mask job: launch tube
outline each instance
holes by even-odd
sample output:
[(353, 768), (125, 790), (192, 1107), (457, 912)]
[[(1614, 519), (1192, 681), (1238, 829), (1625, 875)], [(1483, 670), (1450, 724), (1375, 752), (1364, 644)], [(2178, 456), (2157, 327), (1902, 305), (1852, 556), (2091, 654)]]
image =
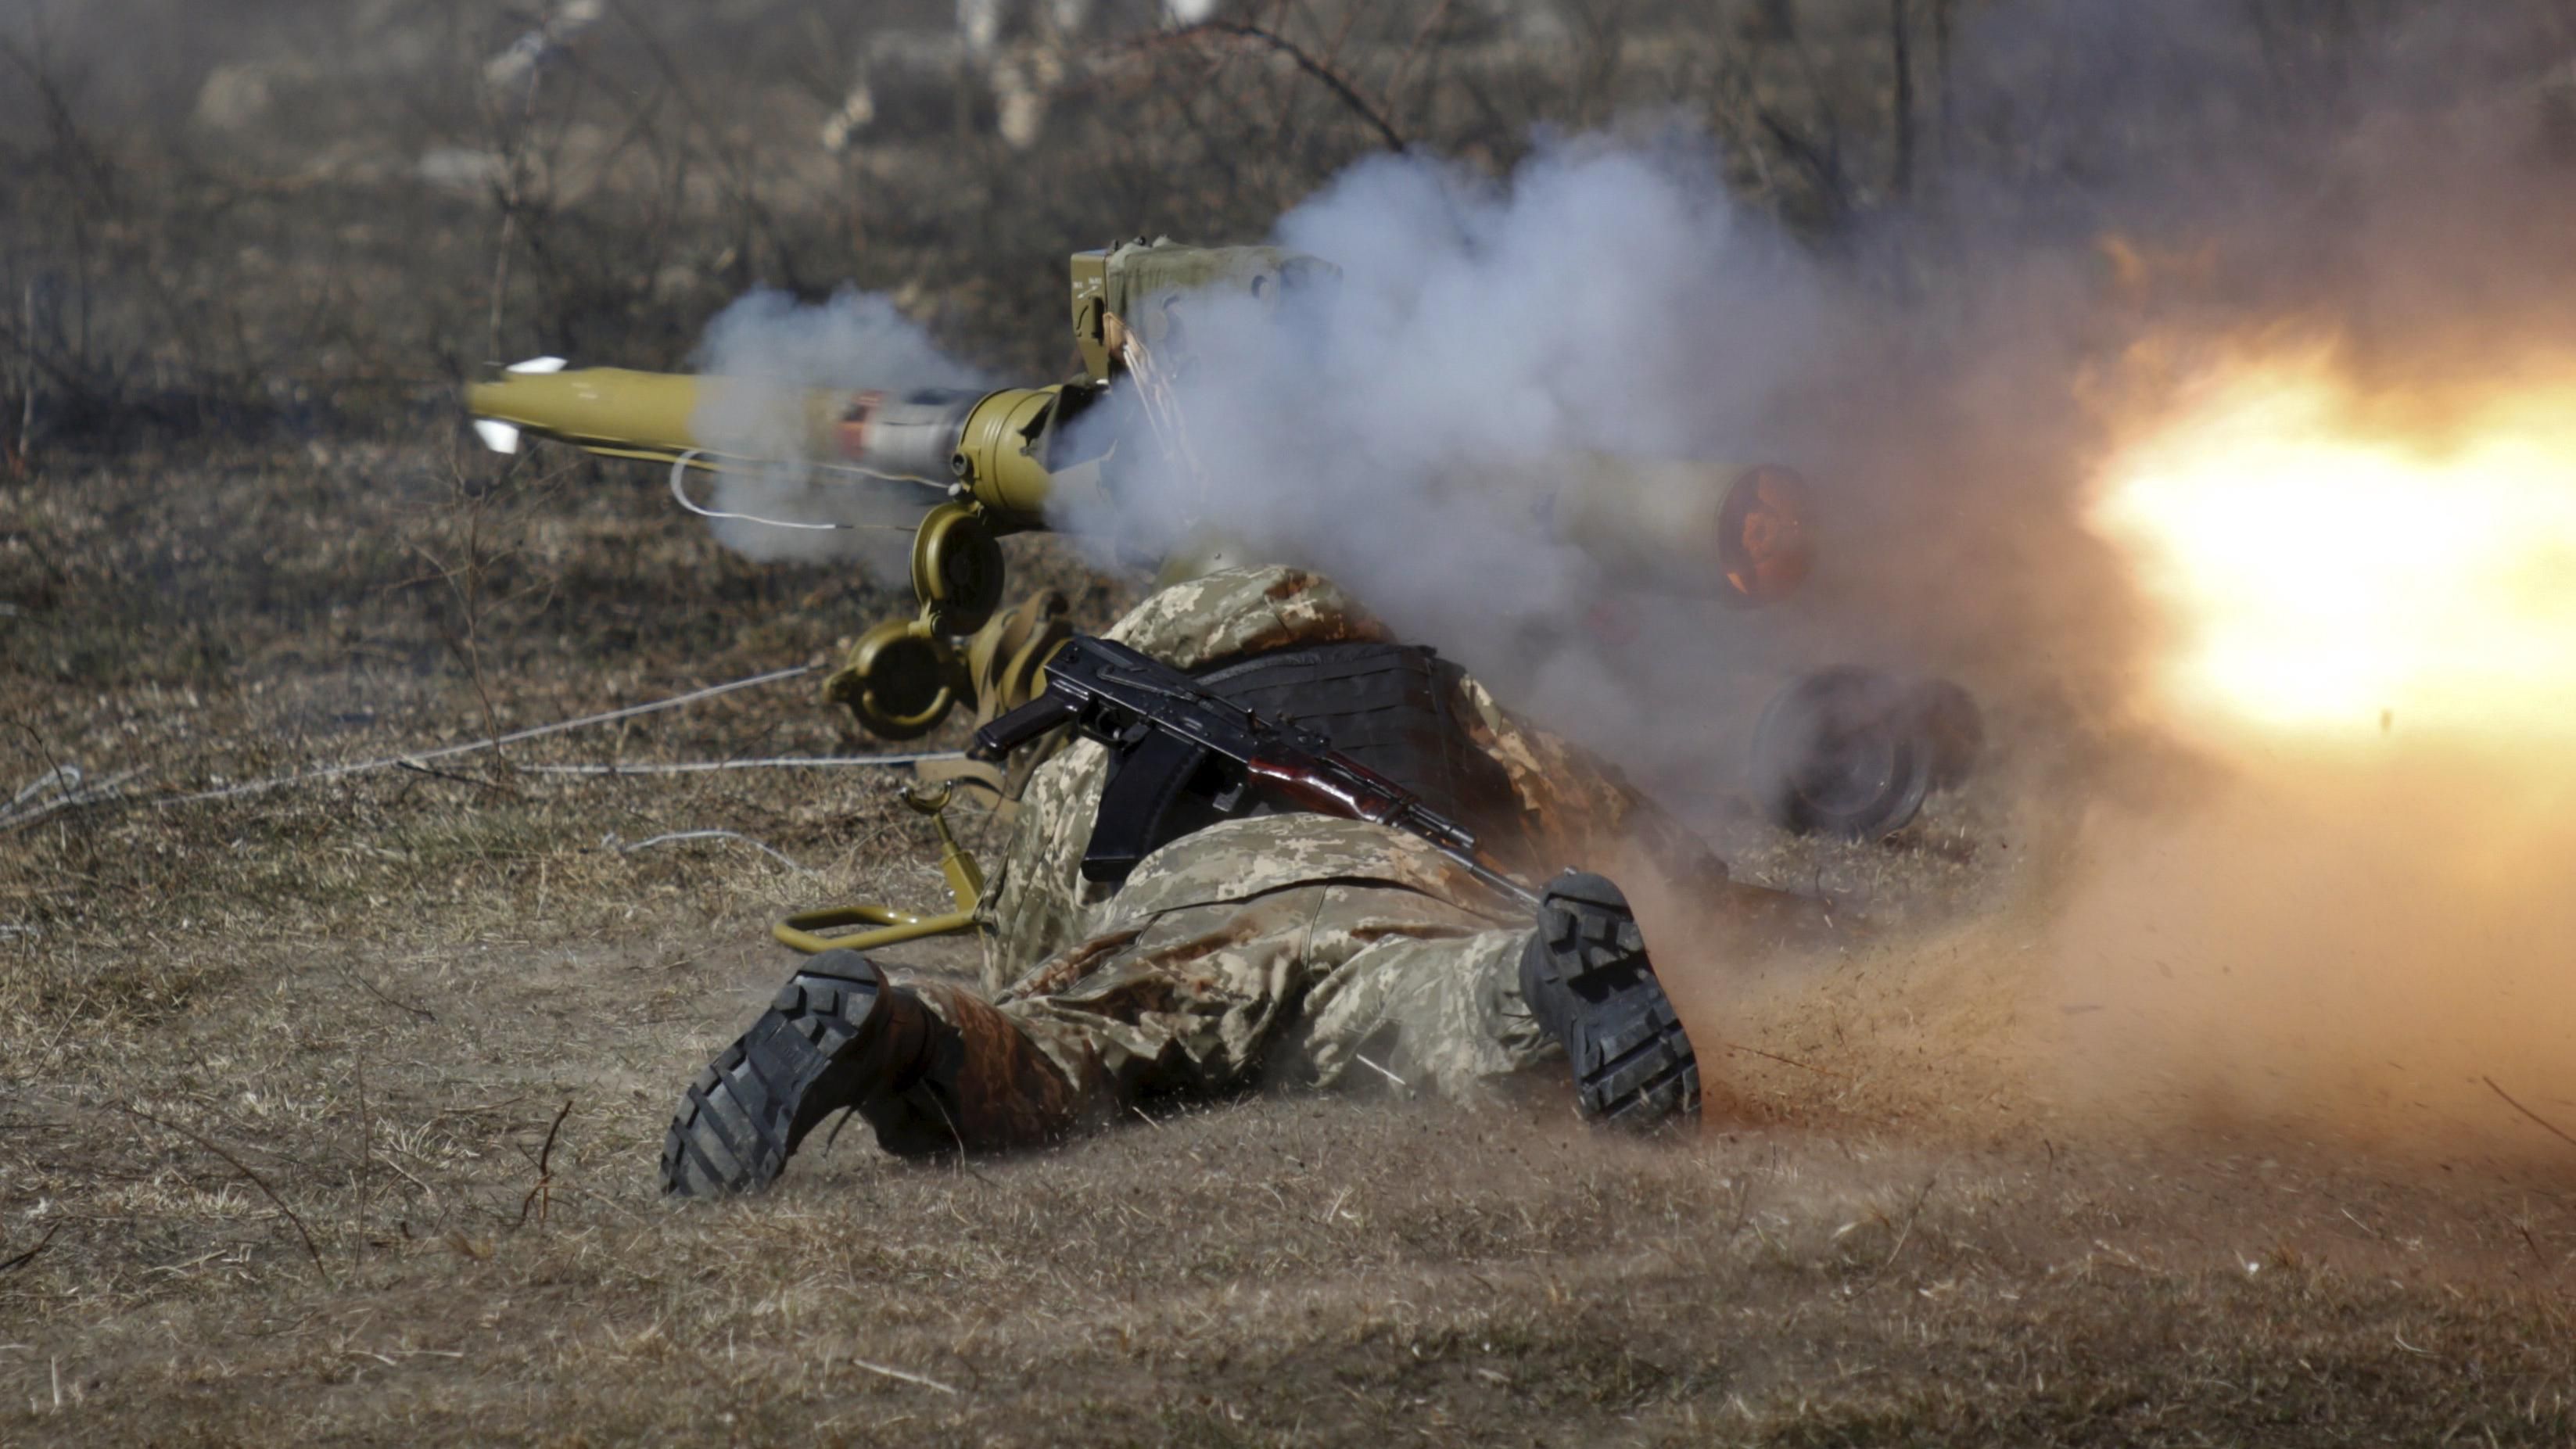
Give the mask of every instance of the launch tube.
[[(653, 373), (614, 368), (560, 369), (541, 365), (549, 358), (468, 385), (466, 401), (487, 444), (514, 452), (521, 432), (541, 435), (607, 456), (699, 465), (795, 463), (826, 482), (835, 475), (915, 482), (971, 496), (1002, 531), (1042, 527), (1054, 482), (1042, 458), (1055, 412), (1067, 398), (1088, 399), (1081, 391), (1057, 387), (973, 390), (854, 391), (782, 387), (762, 379)], [(706, 418), (728, 414), (790, 419), (791, 425), (757, 452), (700, 432)]]
[[(467, 403), (487, 441), (508, 450), (525, 430), (606, 455), (670, 462), (797, 462), (823, 481), (837, 475), (912, 481), (961, 493), (978, 504), (998, 532), (1046, 527), (1049, 505), (1070, 488), (1099, 489), (1101, 460), (1050, 470), (1050, 453), (1067, 417), (1099, 400), (1104, 388), (1085, 384), (990, 391), (780, 389), (759, 379), (663, 374), (611, 368), (556, 370), (527, 363), (467, 389)], [(1643, 589), (1760, 607), (1795, 592), (1814, 557), (1804, 480), (1788, 467), (1570, 453), (1463, 474), (1447, 492), (1457, 507), (1503, 508), (1529, 518), (1621, 580)], [(763, 457), (698, 432), (707, 416), (752, 415), (790, 420)], [(758, 390), (756, 400), (729, 400), (735, 389)]]
[(1796, 590), (1813, 562), (1804, 479), (1781, 465), (1643, 459), (1600, 453), (1554, 455), (1515, 472), (1517, 485), (1538, 495), (1538, 510), (1560, 540), (1579, 549), (1607, 571), (1656, 592), (1712, 598), (1749, 608), (1775, 602)]

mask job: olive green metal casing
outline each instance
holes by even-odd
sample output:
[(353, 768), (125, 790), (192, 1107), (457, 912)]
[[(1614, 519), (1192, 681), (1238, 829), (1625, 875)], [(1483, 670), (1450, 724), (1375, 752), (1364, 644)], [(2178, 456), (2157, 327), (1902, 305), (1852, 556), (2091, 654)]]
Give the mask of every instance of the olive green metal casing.
[(1236, 291), (1274, 309), (1297, 290), (1337, 282), (1340, 269), (1322, 259), (1268, 246), (1198, 247), (1160, 239), (1149, 242), (1138, 239), (1107, 248), (1074, 253), (1071, 259), (1071, 322), (1088, 380), (1105, 384), (1122, 365), (1119, 333), (1131, 334), (1150, 352), (1182, 343), (1170, 304), (1181, 297), (1216, 291)]

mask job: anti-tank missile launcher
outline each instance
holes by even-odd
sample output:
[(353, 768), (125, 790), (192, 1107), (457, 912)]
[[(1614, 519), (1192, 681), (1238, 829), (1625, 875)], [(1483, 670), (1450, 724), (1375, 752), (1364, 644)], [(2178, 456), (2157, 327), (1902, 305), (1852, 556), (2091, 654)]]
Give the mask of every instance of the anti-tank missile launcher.
[[(982, 628), (1001, 601), (1005, 583), (998, 538), (1069, 515), (1106, 517), (1120, 479), (1121, 453), (1168, 442), (1152, 436), (1175, 369), (1187, 366), (1182, 301), (1220, 291), (1273, 308), (1338, 278), (1330, 263), (1268, 247), (1205, 248), (1138, 242), (1072, 256), (1068, 313), (1084, 372), (1066, 383), (981, 392), (789, 389), (758, 379), (570, 368), (550, 358), (504, 370), (467, 388), (467, 404), (486, 443), (509, 452), (529, 433), (609, 456), (667, 464), (678, 492), (689, 472), (789, 464), (826, 489), (836, 482), (918, 488), (923, 511), (910, 558), (919, 616), (883, 622), (863, 635), (827, 689), (877, 735), (910, 739), (933, 729), (966, 692), (964, 663), (953, 640)], [(1472, 474), (1456, 481), (1477, 507), (1500, 508), (1585, 554), (1630, 586), (1757, 607), (1794, 592), (1811, 563), (1803, 483), (1792, 470), (1585, 453)], [(755, 454), (701, 432), (735, 388), (759, 390), (767, 414), (793, 420)], [(1110, 426), (1072, 426), (1097, 407)]]

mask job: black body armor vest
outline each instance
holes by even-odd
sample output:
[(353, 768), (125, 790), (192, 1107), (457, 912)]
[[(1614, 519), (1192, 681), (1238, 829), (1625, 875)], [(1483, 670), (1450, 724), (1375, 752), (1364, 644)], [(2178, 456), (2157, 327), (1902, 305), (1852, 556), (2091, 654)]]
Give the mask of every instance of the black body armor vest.
[[(1429, 648), (1385, 643), (1347, 642), (1287, 648), (1223, 664), (1194, 675), (1207, 691), (1277, 722), (1291, 721), (1327, 736), (1336, 750), (1416, 793), (1431, 809), (1458, 821), (1508, 852), (1520, 818), (1519, 798), (1502, 766), (1474, 745), (1451, 705), (1458, 671)], [(1152, 843), (1156, 847), (1216, 821), (1214, 811), (1175, 808)], [(1241, 813), (1263, 813), (1272, 807), (1263, 804)]]

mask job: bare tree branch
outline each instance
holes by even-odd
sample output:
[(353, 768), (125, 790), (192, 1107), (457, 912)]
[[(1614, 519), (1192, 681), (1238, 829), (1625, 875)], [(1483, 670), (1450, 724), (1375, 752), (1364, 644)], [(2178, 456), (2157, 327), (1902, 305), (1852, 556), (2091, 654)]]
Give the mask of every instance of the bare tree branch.
[(1256, 25), (1224, 21), (1206, 21), (1171, 32), (1170, 40), (1209, 35), (1256, 41), (1288, 57), (1303, 71), (1335, 94), (1349, 109), (1376, 130), (1388, 149), (1400, 153), (1410, 150), (1409, 143), (1379, 108), (1367, 100), (1337, 71), (1276, 32)]

